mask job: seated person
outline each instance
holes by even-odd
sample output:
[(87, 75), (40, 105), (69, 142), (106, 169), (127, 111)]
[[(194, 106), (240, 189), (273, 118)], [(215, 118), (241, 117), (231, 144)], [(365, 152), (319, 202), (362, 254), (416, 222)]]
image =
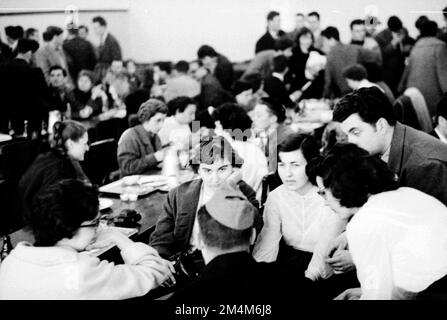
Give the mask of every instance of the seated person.
[(269, 172), (275, 172), (277, 168), (277, 146), (283, 142), (287, 136), (293, 133), (293, 130), (288, 126), (284, 124), (286, 117), (286, 110), (278, 101), (270, 98), (262, 98), (257, 104), (252, 112), (253, 126), (255, 133), (255, 140), (261, 147), (267, 157)]
[(130, 87), (132, 92), (139, 88), (140, 88), (142, 82), (138, 73), (137, 72), (137, 67), (135, 61), (131, 59), (129, 59), (124, 62), (124, 66), (126, 71), (128, 75)]
[(261, 77), (257, 74), (251, 74), (243, 79), (236, 80), (233, 84), (232, 89), (232, 95), (234, 96), (237, 103), (240, 106), (250, 115), (256, 104), (256, 102), (259, 98), (261, 94), (262, 90), (262, 82)]
[(263, 152), (253, 141), (249, 140), (251, 137), (251, 129), (252, 121), (243, 108), (233, 103), (226, 103), (221, 105), (213, 112), (212, 116), (215, 122), (216, 130), (216, 134), (221, 135), (228, 141), (238, 154), (244, 161), (241, 168), (242, 179), (256, 192), (258, 201), (261, 199), (262, 189), (262, 180), (264, 176), (268, 174), (268, 169), (267, 160)]
[(146, 174), (156, 169), (164, 158), (164, 152), (159, 138), (157, 134), (163, 125), (168, 110), (165, 104), (159, 100), (155, 99), (150, 99), (140, 106), (138, 113), (138, 117), (141, 124), (126, 130), (119, 139), (118, 146), (117, 157), (121, 175), (124, 176), (138, 174)]
[[(197, 237), (199, 232), (197, 218), (197, 210), (210, 199), (226, 180), (237, 185), (241, 191), (256, 208), (258, 204), (253, 189), (240, 179), (239, 169), (243, 161), (231, 146), (222, 136), (207, 136), (200, 144), (190, 162), (193, 169), (198, 173), (200, 178), (186, 182), (169, 191), (167, 198), (163, 206), (163, 211), (158, 220), (154, 231), (151, 235), (149, 244), (157, 250), (162, 257), (168, 258), (181, 252), (195, 252), (199, 245)], [(197, 264), (200, 267), (203, 260), (199, 250)], [(262, 223), (262, 220), (256, 222)]]
[(100, 85), (93, 87), (94, 79), (93, 72), (88, 70), (81, 70), (78, 75), (77, 86), (72, 92), (70, 96), (71, 114), (72, 119), (81, 120), (89, 119), (100, 114), (103, 106), (107, 105), (107, 96)]
[(18, 192), (22, 205), (22, 210), (25, 215), (31, 211), (33, 199), (52, 185), (63, 179), (77, 179), (85, 181), (90, 181), (83, 171), (79, 162), (84, 160), (85, 153), (89, 150), (88, 135), (86, 128), (80, 123), (71, 120), (67, 120), (62, 122), (56, 122), (53, 127), (53, 135), (51, 143), (51, 150), (38, 156), (27, 170), (22, 177), (18, 185)]
[(49, 68), (49, 89), (50, 99), (48, 102), (48, 111), (57, 110), (64, 114), (67, 110), (67, 103), (69, 103), (69, 98), (70, 92), (69, 88), (67, 84), (67, 71), (60, 66), (56, 65)]
[(198, 81), (193, 78), (188, 74), (189, 66), (188, 62), (181, 60), (175, 65), (175, 69), (173, 73), (173, 77), (167, 80), (166, 87), (164, 93), (164, 97), (167, 102), (177, 97), (181, 97), (183, 96), (191, 98), (197, 97), (200, 93), (200, 85)]
[(372, 300), (411, 299), (445, 299), (447, 291), (447, 208), (437, 199), (411, 187), (399, 187), (394, 174), (387, 166), (385, 162), (352, 144), (336, 145), (328, 157), (319, 163), (315, 172), (317, 183), (329, 206), (343, 219), (349, 220), (346, 230), (346, 234), (349, 250), (357, 270), (360, 288), (349, 289), (335, 299), (368, 299)]
[[(315, 185), (315, 181), (310, 180), (307, 174), (308, 162), (319, 155), (319, 150), (317, 142), (312, 136), (301, 134), (292, 134), (278, 148), (278, 172), (283, 184), (269, 193), (264, 209), (264, 226), (257, 240), (253, 251), (253, 255), (256, 261), (273, 262), (278, 260), (301, 273), (305, 273), (308, 278), (314, 280), (329, 278), (333, 273), (332, 268), (325, 263), (326, 253), (332, 240), (344, 231), (347, 222), (337, 217), (333, 211), (325, 205), (325, 201), (318, 193), (318, 189)], [(280, 239), (289, 247), (287, 251), (280, 251)]]
[(189, 146), (191, 131), (190, 125), (195, 119), (196, 109), (197, 111), (196, 103), (191, 98), (183, 96), (175, 98), (168, 102), (167, 106), (168, 108), (168, 116), (164, 122), (163, 125), (158, 134), (160, 138), (162, 145), (170, 144), (176, 145), (178, 149), (187, 149)]
[[(0, 271), (0, 299), (76, 299), (126, 299), (143, 295), (172, 276), (171, 263), (161, 258), (154, 249), (143, 243), (135, 243), (117, 230), (106, 230), (96, 233), (100, 222), (98, 191), (91, 186), (79, 181), (70, 179), (61, 181), (51, 187), (34, 202), (32, 214), (27, 217), (27, 224), (35, 240), (34, 245), (28, 242), (20, 242), (2, 263)], [(124, 264), (116, 265), (112, 262), (102, 261), (83, 250), (115, 244), (121, 252)], [(95, 238), (95, 242), (90, 245)]]
[[(247, 301), (247, 299), (267, 299), (272, 300), (278, 297), (282, 299), (312, 299), (312, 282), (296, 273), (286, 274), (276, 264), (266, 263), (257, 263), (250, 255), (250, 246), (254, 241), (256, 233), (254, 229), (254, 223), (258, 211), (245, 197), (240, 191), (233, 188), (227, 184), (223, 184), (219, 190), (212, 196), (208, 202), (200, 207), (197, 214), (198, 226), (198, 245), (202, 251), (203, 257), (206, 265), (200, 274), (200, 278), (186, 285), (175, 293), (172, 299), (177, 302), (190, 301), (204, 302), (241, 301)], [(294, 288), (292, 296), (287, 288)]]

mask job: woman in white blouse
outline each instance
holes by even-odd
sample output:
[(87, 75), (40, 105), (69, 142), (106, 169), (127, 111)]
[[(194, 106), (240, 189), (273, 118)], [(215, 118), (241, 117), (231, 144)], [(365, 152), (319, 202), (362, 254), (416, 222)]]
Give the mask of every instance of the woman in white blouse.
[[(312, 136), (301, 134), (291, 134), (278, 148), (278, 172), (283, 184), (270, 193), (266, 202), (263, 216), (264, 220), (264, 226), (256, 242), (253, 253), (254, 258), (258, 261), (270, 262), (278, 260), (286, 261), (287, 266), (296, 270), (305, 272), (306, 276), (313, 280), (328, 278), (332, 273), (332, 269), (324, 261), (330, 241), (340, 234), (344, 230), (345, 222), (337, 217), (325, 204), (324, 200), (318, 193), (318, 188), (312, 184), (306, 172), (307, 163), (313, 158), (319, 155), (318, 144)], [(280, 252), (280, 242), (281, 238), (290, 249)]]
[(447, 299), (447, 208), (435, 198), (413, 188), (399, 187), (393, 174), (382, 160), (351, 144), (346, 144), (334, 147), (329, 155), (316, 169), (317, 182), (329, 205), (341, 218), (350, 219), (346, 229), (346, 236), (361, 288), (348, 289), (335, 299), (370, 299), (374, 300), (405, 299)]

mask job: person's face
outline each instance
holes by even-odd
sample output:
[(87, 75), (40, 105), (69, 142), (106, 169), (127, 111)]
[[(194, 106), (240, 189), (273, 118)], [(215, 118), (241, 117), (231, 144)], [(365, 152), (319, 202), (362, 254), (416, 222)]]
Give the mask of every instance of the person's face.
[(311, 34), (307, 33), (304, 34), (299, 37), (299, 41), (300, 47), (305, 48), (307, 50), (311, 47), (312, 43), (312, 38)]
[(85, 154), (89, 149), (88, 138), (88, 134), (86, 133), (77, 141), (73, 141), (75, 140), (68, 139), (66, 143), (67, 153), (72, 159), (79, 161), (83, 161), (84, 159)]
[(216, 190), (220, 188), (223, 182), (225, 182), (228, 177), (233, 173), (233, 168), (230, 162), (226, 159), (217, 159), (213, 164), (209, 164), (201, 163), (199, 166), (198, 172), (202, 180), (205, 187), (211, 190)]
[(74, 249), (78, 251), (84, 251), (87, 246), (92, 243), (96, 236), (100, 221), (100, 214), (95, 219), (83, 222), (73, 238), (71, 244)]
[(189, 125), (191, 122), (195, 120), (196, 109), (197, 109), (196, 105), (192, 104), (191, 104), (187, 106), (183, 112), (177, 112), (175, 116), (176, 120), (180, 123)]
[(313, 16), (307, 16), (307, 22), (309, 29), (313, 32), (314, 32), (319, 29), (320, 25), (320, 23), (319, 19), (315, 16), (311, 15)]
[(100, 37), (104, 34), (105, 28), (98, 23), (99, 22), (94, 22), (93, 25), (93, 32), (94, 32), (96, 36)]
[(87, 92), (91, 89), (93, 84), (92, 83), (89, 77), (85, 76), (80, 76), (78, 80), (78, 88), (80, 91)]
[(133, 62), (129, 61), (126, 66), (127, 72), (130, 74), (134, 74), (136, 71), (136, 66)]
[(79, 37), (84, 38), (82, 39), (87, 39), (88, 35), (88, 33), (87, 29), (83, 28), (80, 28), (78, 32)]
[(353, 25), (351, 32), (352, 38), (352, 40), (357, 41), (364, 41), (366, 36), (366, 29), (364, 24), (355, 24), (357, 25)]
[(124, 62), (120, 61), (114, 60), (116, 61), (113, 61), (110, 68), (113, 73), (117, 74), (123, 71), (124, 68), (123, 63)]
[(166, 117), (166, 114), (160, 113), (156, 113), (154, 116), (149, 119), (148, 123), (148, 127), (151, 132), (155, 134), (159, 132), (163, 125), (164, 121)]
[(49, 80), (52, 87), (56, 87), (57, 88), (61, 87), (65, 84), (65, 80), (66, 80), (63, 74), (63, 71), (59, 69), (55, 69), (57, 70), (53, 70), (50, 74), (50, 78)]
[(276, 15), (273, 19), (268, 22), (268, 25), (271, 31), (278, 32), (281, 28), (281, 19), (279, 15), (277, 17)]
[(327, 37), (322, 36), (322, 51), (326, 54), (328, 54), (334, 46), (336, 44), (336, 40), (332, 38), (331, 39), (325, 38)]
[[(378, 123), (374, 126), (370, 124), (363, 121), (358, 114), (352, 114), (341, 123), (341, 127), (343, 131), (347, 134), (348, 138), (348, 142), (353, 143), (367, 151), (371, 154), (383, 154), (385, 150), (384, 149), (385, 140), (383, 132), (384, 131)], [(384, 119), (379, 119), (379, 121), (383, 120)]]
[(112, 86), (113, 86), (117, 94), (120, 98), (122, 98), (128, 95), (130, 91), (130, 85), (127, 77), (125, 77), (116, 79), (112, 82)]
[(298, 30), (304, 27), (305, 23), (305, 21), (304, 16), (298, 15), (297, 17), (296, 15), (295, 21), (296, 29)]
[(217, 57), (215, 57), (205, 56), (205, 57), (201, 59), (202, 63), (205, 68), (209, 70), (213, 70), (213, 69), (217, 62)]
[(355, 208), (347, 208), (341, 205), (339, 199), (335, 198), (330, 190), (330, 189), (324, 187), (323, 180), (319, 175), (316, 179), (319, 191), (318, 192), (325, 200), (327, 206), (328, 206), (338, 215), (340, 219), (347, 220), (351, 218), (355, 211)]
[(307, 176), (305, 172), (305, 168), (307, 163), (300, 149), (289, 152), (279, 152), (278, 171), (279, 176), (284, 184), (288, 189), (293, 191), (297, 191), (307, 185), (309, 181)]
[(276, 117), (272, 115), (269, 109), (266, 105), (261, 104), (257, 104), (254, 109), (253, 112), (253, 124), (255, 129), (262, 130), (268, 130), (272, 124), (276, 122)]

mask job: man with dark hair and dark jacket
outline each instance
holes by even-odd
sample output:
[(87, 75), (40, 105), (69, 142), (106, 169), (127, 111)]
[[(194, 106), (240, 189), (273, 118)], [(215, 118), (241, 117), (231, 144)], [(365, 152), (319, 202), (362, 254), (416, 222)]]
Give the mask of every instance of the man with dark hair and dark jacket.
[(202, 63), (205, 68), (209, 70), (209, 72), (215, 76), (225, 90), (230, 91), (233, 80), (234, 74), (233, 68), (232, 64), (227, 57), (215, 51), (213, 47), (206, 45), (202, 45), (199, 49), (197, 53), (198, 58)]
[(267, 30), (265, 34), (256, 42), (255, 50), (255, 54), (261, 51), (265, 50), (269, 50), (276, 49), (275, 40), (280, 37), (285, 35), (285, 32), (281, 28), (280, 14), (275, 11), (270, 11), (267, 16)]

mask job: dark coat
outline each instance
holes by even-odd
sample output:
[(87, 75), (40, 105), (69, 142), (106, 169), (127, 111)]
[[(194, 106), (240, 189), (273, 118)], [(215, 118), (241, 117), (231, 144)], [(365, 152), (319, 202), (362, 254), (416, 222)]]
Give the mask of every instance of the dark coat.
[(395, 127), (391, 145), (388, 163), (389, 168), (398, 176), (401, 185), (414, 188), (426, 193), (436, 198), (447, 205), (447, 145), (438, 140), (426, 133), (419, 131), (407, 126), (397, 123)]
[(214, 75), (224, 89), (228, 91), (232, 88), (231, 87), (233, 80), (234, 73), (232, 64), (228, 59), (228, 58), (220, 54), (219, 54), (217, 58), (217, 65), (214, 71)]
[(43, 74), (41, 69), (31, 67), (24, 59), (14, 59), (0, 66), (0, 87), (2, 92), (0, 106), (0, 118), (4, 117), (11, 120), (14, 131), (18, 134), (23, 133), (24, 120), (28, 120), (28, 128), (34, 130), (40, 131), (41, 122), (48, 117), (45, 102), (48, 101), (48, 88)]
[(186, 285), (175, 293), (172, 299), (178, 303), (185, 301), (208, 302), (239, 301), (277, 301), (282, 301), (290, 299), (296, 301), (314, 298), (313, 283), (302, 274), (285, 272), (275, 263), (256, 262), (248, 252), (240, 252), (224, 254), (216, 257), (207, 264), (201, 273), (199, 279)]
[(148, 132), (144, 129), (142, 125), (138, 125), (134, 127), (127, 129), (122, 135), (118, 143), (118, 148), (117, 155), (121, 176), (124, 176), (138, 174), (153, 173), (153, 171), (156, 167), (158, 163), (157, 159), (155, 157), (155, 152), (161, 149), (161, 142), (158, 136)]
[[(256, 54), (261, 51), (266, 50), (275, 50), (276, 48), (275, 43), (276, 41), (268, 31), (262, 36), (262, 37), (257, 40), (255, 47), (255, 54)], [(281, 29), (278, 33), (279, 38), (280, 37), (286, 34)]]
[[(203, 180), (199, 179), (187, 182), (182, 184), (169, 192), (166, 200), (163, 206), (163, 210), (158, 219), (155, 230), (151, 235), (149, 245), (155, 248), (162, 257), (168, 258), (175, 254), (185, 251), (188, 249), (198, 205), (202, 181)], [(238, 185), (240, 189), (251, 203), (257, 208), (259, 208), (259, 204), (256, 199), (256, 194), (252, 188), (243, 181), (239, 181)]]
[(100, 63), (104, 63), (108, 65), (109, 65), (115, 60), (122, 60), (122, 57), (121, 48), (117, 40), (114, 36), (109, 33), (108, 34), (103, 44), (99, 46), (98, 51), (98, 62)]
[(25, 214), (30, 212), (33, 200), (47, 190), (52, 185), (64, 179), (72, 179), (87, 180), (87, 179), (79, 164), (60, 154), (56, 151), (51, 151), (39, 155), (23, 175), (18, 185), (18, 193), (23, 205), (22, 209)]
[(69, 72), (73, 80), (76, 81), (79, 72), (84, 69), (93, 70), (95, 66), (96, 62), (96, 56), (92, 44), (88, 41), (79, 37), (69, 39), (64, 41), (63, 48), (66, 54), (67, 61)]
[(285, 86), (285, 83), (278, 78), (273, 76), (268, 76), (264, 81), (264, 85), (263, 89), (270, 97), (275, 99), (279, 101), (286, 108), (291, 108), (295, 107), (293, 102), (290, 98)]

